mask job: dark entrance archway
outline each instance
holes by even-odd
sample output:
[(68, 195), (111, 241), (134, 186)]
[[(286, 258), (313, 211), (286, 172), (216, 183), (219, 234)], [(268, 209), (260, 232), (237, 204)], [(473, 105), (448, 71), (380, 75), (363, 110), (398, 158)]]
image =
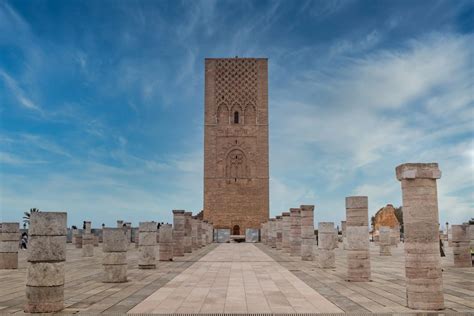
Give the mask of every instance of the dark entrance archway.
[(240, 226), (238, 225), (234, 225), (232, 232), (232, 235), (240, 235)]

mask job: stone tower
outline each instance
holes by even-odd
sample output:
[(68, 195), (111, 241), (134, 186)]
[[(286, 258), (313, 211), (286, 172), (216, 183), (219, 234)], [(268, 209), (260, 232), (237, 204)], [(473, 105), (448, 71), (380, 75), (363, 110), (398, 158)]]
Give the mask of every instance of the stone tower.
[(204, 219), (213, 223), (215, 228), (231, 229), (231, 234), (244, 234), (247, 228), (260, 228), (260, 224), (268, 220), (269, 210), (269, 172), (268, 149), (268, 66), (266, 58), (223, 58), (223, 59), (205, 59), (205, 122), (204, 145)]

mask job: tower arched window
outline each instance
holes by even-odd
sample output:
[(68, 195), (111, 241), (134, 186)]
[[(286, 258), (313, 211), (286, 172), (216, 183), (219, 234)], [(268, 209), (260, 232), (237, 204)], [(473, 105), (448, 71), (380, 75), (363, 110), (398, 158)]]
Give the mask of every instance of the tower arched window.
[(239, 124), (239, 113), (240, 112), (236, 111), (234, 113), (234, 118), (233, 120), (234, 124)]

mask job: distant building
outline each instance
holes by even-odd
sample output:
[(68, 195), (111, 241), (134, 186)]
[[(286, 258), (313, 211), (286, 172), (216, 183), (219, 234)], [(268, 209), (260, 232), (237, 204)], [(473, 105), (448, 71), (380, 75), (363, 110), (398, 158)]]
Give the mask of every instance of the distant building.
[(391, 228), (395, 228), (396, 226), (400, 226), (400, 224), (395, 214), (395, 209), (392, 204), (387, 204), (387, 205), (379, 210), (375, 215), (375, 222), (374, 227), (375, 231), (378, 231), (380, 226), (387, 226)]

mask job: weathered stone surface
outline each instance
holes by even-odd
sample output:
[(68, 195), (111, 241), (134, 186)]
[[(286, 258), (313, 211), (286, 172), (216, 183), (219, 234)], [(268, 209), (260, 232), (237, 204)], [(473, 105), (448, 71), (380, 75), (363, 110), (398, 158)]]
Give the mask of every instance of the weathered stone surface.
[(283, 232), (282, 231), (282, 217), (280, 216), (276, 216), (275, 227), (275, 237), (276, 235), (275, 245), (277, 250), (281, 250), (282, 248), (282, 236)]
[(422, 179), (428, 179), (435, 180), (441, 178), (441, 172), (438, 167), (438, 163), (406, 163), (396, 167), (396, 176), (399, 181), (405, 180)]
[(27, 303), (25, 304), (24, 311), (30, 313), (48, 313), (61, 311), (64, 307), (64, 287), (62, 284), (61, 286), (47, 287), (38, 287), (26, 286), (26, 293)]
[[(173, 243), (174, 241), (173, 250), (173, 256), (184, 256), (184, 241), (185, 219), (184, 215), (185, 211), (183, 210), (173, 210)], [(202, 237), (202, 239), (205, 244), (205, 236)], [(204, 235), (204, 230), (202, 230), (201, 234)]]
[(91, 232), (91, 222), (89, 221), (84, 221), (84, 229), (82, 239), (82, 256), (85, 257), (93, 257), (94, 253), (94, 237)]
[(149, 221), (151, 222), (139, 222), (139, 232), (156, 232), (157, 230), (157, 223), (153, 221)]
[(125, 252), (104, 252), (104, 254), (102, 260), (102, 264), (105, 265), (122, 265), (127, 264), (127, 253)]
[(290, 212), (283, 212), (282, 215), (282, 250), (285, 252), (289, 253), (290, 251), (290, 235), (291, 225)]
[(454, 267), (472, 267), (472, 262), (470, 250), (470, 244), (469, 225), (464, 224), (462, 225), (452, 225), (452, 242), (454, 262)]
[(127, 250), (128, 246), (126, 231), (122, 228), (103, 228), (103, 243), (102, 247), (104, 252), (123, 252)]
[(313, 261), (313, 246), (315, 242), (314, 227), (314, 205), (300, 205), (301, 237), (301, 254), (302, 260), (307, 261)]
[(334, 227), (334, 222), (318, 222), (318, 256), (319, 266), (322, 268), (335, 268), (335, 254), (334, 250), (335, 246), (334, 241), (334, 237), (336, 234)]
[[(366, 209), (368, 206), (368, 197), (366, 196), (351, 196), (345, 198), (346, 208), (347, 209)], [(346, 221), (348, 221), (347, 218)]]
[(379, 227), (379, 239), (380, 255), (383, 256), (391, 256), (391, 228), (386, 226), (383, 226)]
[(139, 268), (144, 269), (151, 269), (156, 267), (156, 241), (157, 227), (155, 222), (150, 222), (146, 223), (140, 223), (139, 230), (139, 256), (138, 262)]
[(27, 271), (27, 286), (34, 286), (38, 287), (43, 286), (49, 287), (50, 286), (57, 286), (64, 285), (65, 281), (65, 266), (64, 262), (39, 262), (35, 263), (29, 263)]
[(63, 212), (36, 212), (31, 214), (30, 221), (29, 236), (67, 236), (67, 213)]
[(34, 235), (29, 237), (28, 262), (53, 261), (64, 261), (66, 258), (66, 236)]
[(184, 214), (185, 218), (184, 237), (184, 253), (191, 253), (193, 248), (192, 245), (192, 212), (185, 212)]
[(227, 59), (205, 59), (205, 129), (204, 156), (204, 219), (213, 223), (216, 229), (231, 229), (232, 234), (243, 235), (248, 227), (256, 229), (269, 218), (269, 173), (268, 150), (268, 72), (267, 59), (253, 58), (231, 58)]
[(0, 269), (18, 269), (18, 252), (0, 252)]
[(196, 250), (199, 248), (198, 241), (198, 220), (193, 218), (191, 220), (191, 238), (192, 250)]
[(154, 232), (146, 231), (142, 232), (142, 231), (139, 232), (139, 236), (138, 240), (139, 246), (155, 246), (156, 244), (156, 227)]
[(140, 246), (139, 249), (139, 268), (143, 268), (148, 269), (157, 267), (156, 266), (156, 247), (154, 246)]
[[(401, 181), (403, 204), (403, 217), (405, 237), (405, 259), (407, 303), (409, 308), (418, 309), (440, 310), (444, 308), (444, 304), (442, 280), (439, 251), (439, 244), (438, 227), (439, 219), (438, 212), (436, 179), (440, 178), (441, 173), (436, 163), (420, 164), (410, 164), (399, 165), (396, 169), (397, 179)], [(432, 253), (437, 246), (437, 253)]]
[(75, 236), (75, 246), (77, 249), (81, 249), (82, 247), (82, 241), (83, 237), (81, 233), (78, 231)]
[(29, 243), (28, 258), (29, 263), (27, 275), (26, 297), (27, 301), (24, 308), (24, 312), (56, 312), (62, 309), (64, 305), (64, 263), (66, 255), (66, 239), (67, 229), (66, 227), (67, 217), (66, 213), (43, 212), (39, 213), (32, 213), (30, 219), (30, 232), (34, 232), (30, 237)]
[(360, 282), (370, 281), (370, 277), (371, 273), (370, 269), (370, 265), (368, 223), (368, 198), (365, 196), (354, 196), (350, 197), (346, 197), (346, 212), (347, 260), (347, 281)]
[[(17, 222), (3, 222), (1, 223), (0, 234), (0, 241), (3, 240), (12, 240), (12, 237), (9, 238), (5, 239), (6, 234), (11, 233), (15, 235), (8, 235), (11, 236), (18, 236), (16, 235), (17, 233), (19, 237), (19, 223)], [(13, 238), (17, 238), (15, 237), (13, 237)]]
[(162, 261), (168, 261), (172, 260), (173, 256), (173, 230), (171, 225), (169, 224), (165, 224), (160, 227), (160, 233), (159, 254), (159, 260)]
[(18, 253), (19, 243), (17, 240), (13, 241), (9, 241), (5, 240), (0, 242), (0, 253)]
[(103, 228), (103, 250), (104, 254), (102, 263), (103, 265), (103, 274), (102, 281), (105, 283), (121, 283), (127, 281), (127, 270), (126, 253), (129, 244), (127, 238), (127, 230), (121, 227), (119, 228)]
[(128, 265), (125, 264), (121, 265), (103, 265), (104, 268), (103, 279), (102, 281), (105, 283), (122, 283), (127, 281), (127, 266)]
[(276, 226), (276, 219), (274, 218), (270, 218), (269, 221), (269, 234), (270, 240), (269, 238), (270, 244), (269, 246), (272, 248), (276, 248), (277, 235)]
[(301, 226), (300, 209), (298, 208), (291, 208), (290, 211), (290, 218), (291, 222), (290, 231), (290, 255), (293, 256), (301, 256)]

